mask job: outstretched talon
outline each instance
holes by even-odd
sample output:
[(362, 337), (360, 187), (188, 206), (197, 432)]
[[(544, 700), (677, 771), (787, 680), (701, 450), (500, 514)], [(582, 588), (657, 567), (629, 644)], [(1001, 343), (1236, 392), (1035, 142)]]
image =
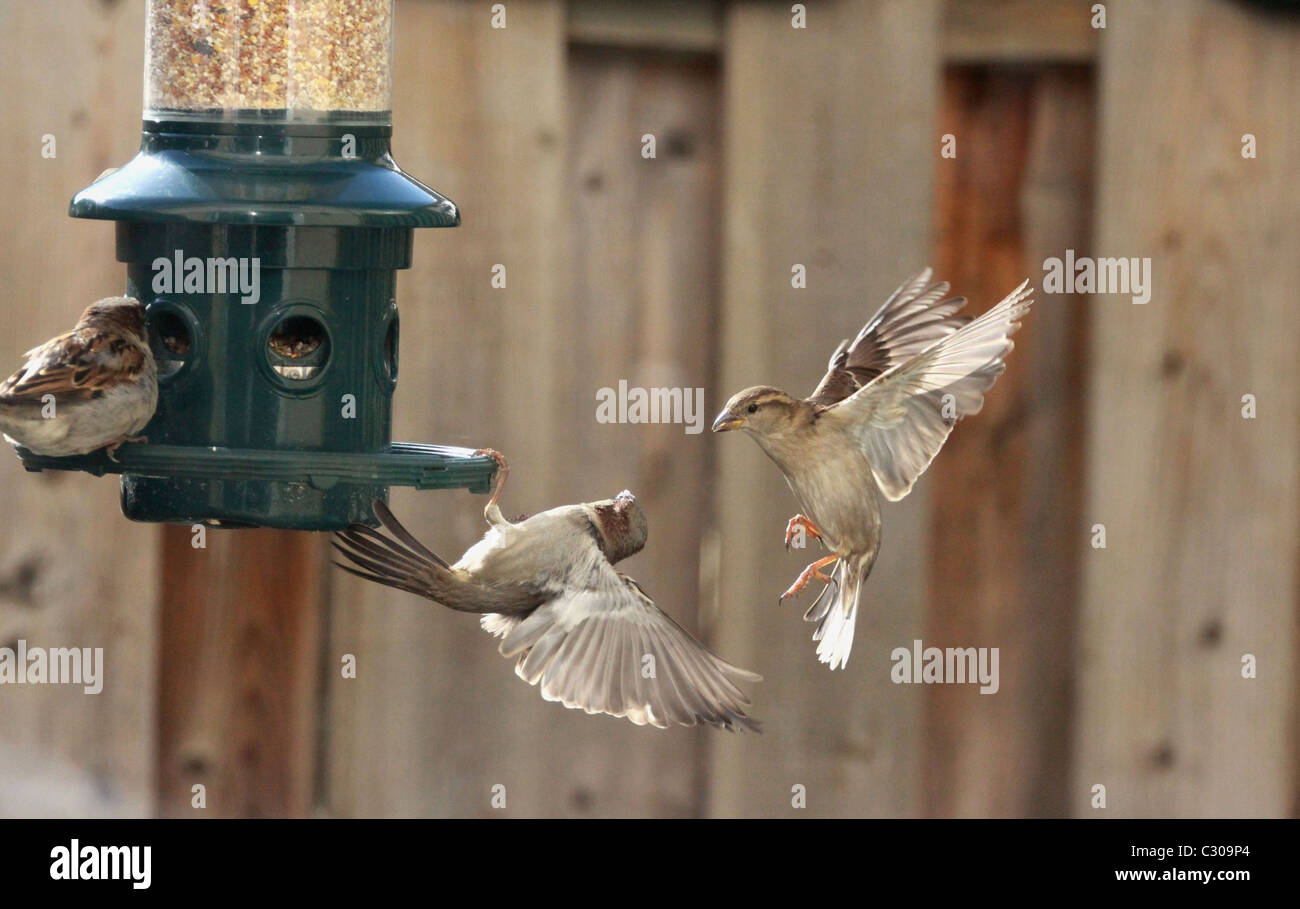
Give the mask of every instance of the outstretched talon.
[(484, 448), (474, 451), (475, 456), (490, 456), (496, 465), (495, 478), (490, 499), (484, 510), (484, 515), (489, 524), (494, 525), (505, 523), (509, 523), (502, 514), (498, 503), (509, 473), (509, 467), (506, 458), (499, 452), (492, 449)]
[(802, 514), (797, 514), (788, 521), (785, 533), (785, 548), (789, 550), (797, 528), (803, 527), (807, 534), (821, 542), (822, 534), (809, 518)]
[(118, 464), (119, 460), (116, 456), (117, 450), (124, 444), (128, 442), (135, 443), (147, 443), (147, 437), (142, 435), (134, 436), (125, 435), (115, 440), (106, 447), (106, 453), (109, 459)]
[(836, 561), (841, 557), (837, 554), (832, 554), (809, 565), (789, 588), (779, 597), (780, 601), (799, 594), (814, 578), (828, 584), (834, 583), (834, 579), (822, 572), (821, 568)]

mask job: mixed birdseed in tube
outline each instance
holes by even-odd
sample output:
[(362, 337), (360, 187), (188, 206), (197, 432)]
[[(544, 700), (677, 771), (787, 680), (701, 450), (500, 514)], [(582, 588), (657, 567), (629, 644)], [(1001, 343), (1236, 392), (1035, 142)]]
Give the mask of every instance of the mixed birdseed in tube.
[(384, 112), (390, 108), (390, 61), (393, 0), (150, 0), (147, 19), (145, 108), (147, 112), (285, 111), (289, 117), (310, 116), (310, 112)]

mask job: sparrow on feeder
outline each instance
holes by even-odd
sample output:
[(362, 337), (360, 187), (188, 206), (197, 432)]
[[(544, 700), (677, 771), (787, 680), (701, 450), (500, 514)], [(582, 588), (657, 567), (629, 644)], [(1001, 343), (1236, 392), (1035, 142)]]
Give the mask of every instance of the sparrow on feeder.
[[(788, 521), (785, 537), (787, 549), (800, 528), (821, 541), (831, 554), (810, 564), (780, 599), (797, 595), (814, 578), (827, 584), (803, 618), (816, 624), (817, 656), (833, 670), (846, 664), (851, 648), (861, 589), (874, 564), (881, 542), (880, 494), (891, 502), (904, 498), (941, 448), (957, 419), (980, 412), (984, 394), (1005, 369), (1005, 358), (1014, 345), (1010, 338), (1033, 303), (1027, 281), (978, 319), (955, 315), (967, 303), (964, 297), (945, 298), (948, 282), (932, 283), (928, 267), (899, 287), (852, 341), (843, 340), (830, 359), (828, 371), (810, 397), (800, 400), (769, 386), (750, 387), (731, 398), (712, 426), (714, 433), (739, 429), (749, 434), (781, 470), (804, 511)], [(822, 571), (834, 563), (833, 576)]]
[(112, 296), (98, 301), (87, 308), (74, 328), (25, 353), (28, 362), (0, 385), (0, 429), (10, 443), (42, 456), (60, 457), (85, 454), (107, 446), (110, 459), (123, 442), (143, 440), (137, 436), (154, 414), (158, 399), (157, 366), (146, 339), (145, 309), (138, 299)]
[(481, 628), (502, 639), (499, 652), (516, 661), (515, 673), (530, 685), (539, 685), (543, 698), (591, 713), (603, 713), (658, 727), (704, 723), (721, 728), (758, 730), (758, 723), (744, 713), (750, 701), (735, 682), (758, 682), (762, 677), (722, 660), (660, 610), (636, 582), (612, 566), (645, 547), (647, 519), (630, 491), (608, 500), (557, 507), (513, 523), (502, 516), (498, 503), (508, 470), (503, 456), (487, 451), (498, 463), (494, 492), (484, 512), (490, 530), (451, 566), (420, 543), (379, 500), (373, 503), (374, 511), (392, 538), (359, 523), (336, 535), (335, 547), (356, 567), (334, 563), (354, 575), (422, 596), (454, 610), (481, 614)]

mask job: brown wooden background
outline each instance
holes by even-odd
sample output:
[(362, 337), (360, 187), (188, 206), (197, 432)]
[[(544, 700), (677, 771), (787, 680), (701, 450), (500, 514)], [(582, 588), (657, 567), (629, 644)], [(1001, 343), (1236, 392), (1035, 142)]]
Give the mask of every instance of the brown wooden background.
[[(805, 785), (810, 815), (1285, 815), (1297, 812), (1300, 501), (1300, 180), (1300, 25), (1226, 0), (1115, 0), (1103, 31), (1089, 27), (1089, 4), (1067, 0), (847, 0), (810, 4), (807, 30), (791, 29), (789, 3), (513, 0), (506, 30), (492, 30), (488, 2), (398, 0), (394, 150), (399, 163), (461, 204), (461, 229), (417, 233), (415, 267), (400, 277), (403, 341), (396, 438), (500, 447), (513, 463), (505, 507), (514, 514), (635, 489), (651, 515), (651, 546), (627, 566), (666, 609), (767, 680), (755, 690), (763, 737), (646, 729), (561, 709), (519, 682), (472, 620), (346, 577), (327, 566), (323, 539), (302, 533), (210, 532), (206, 551), (190, 549), (188, 529), (131, 525), (119, 515), (115, 482), (0, 465), (0, 644), (106, 647), (106, 689), (95, 698), (61, 686), (0, 688), (0, 815), (791, 815), (791, 786)], [(1153, 301), (1042, 295), (983, 414), (961, 426), (916, 492), (889, 512), (850, 667), (833, 675), (818, 664), (798, 608), (775, 600), (805, 560), (779, 547), (794, 502), (775, 468), (747, 440), (684, 434), (681, 427), (596, 424), (594, 390), (618, 383), (705, 387), (709, 417), (732, 391), (760, 381), (806, 392), (838, 338), (853, 333), (902, 277), (930, 261), (981, 309), (1063, 251), (1154, 258)], [(67, 199), (103, 169), (126, 161), (138, 141), (144, 0), (0, 1), (0, 183), (10, 223), (0, 240), (0, 363), (67, 325), (88, 301), (121, 289), (111, 226), (66, 218)], [(1000, 647), (1001, 692), (890, 684), (888, 653), (918, 637), (937, 645)], [(482, 531), (479, 497), (397, 491), (393, 507), (435, 550), (455, 555)], [(1259, 678), (1240, 678), (1241, 654), (1258, 657)], [(658, 158), (639, 157), (642, 134), (657, 135)], [(1106, 524), (1108, 549), (1090, 548), (1092, 524)], [(957, 136), (957, 159), (939, 158), (942, 134)], [(342, 654), (357, 656), (358, 679), (340, 678)], [(1241, 395), (1257, 396), (1258, 419), (1241, 419)], [(208, 787), (206, 811), (189, 807), (194, 783)], [(1240, 157), (1245, 132), (1258, 137), (1258, 159)], [(1089, 806), (1093, 784), (1107, 785), (1107, 809)], [(790, 288), (793, 264), (807, 266), (808, 288)], [(493, 785), (506, 785), (506, 810), (489, 806)], [(496, 263), (507, 265), (507, 289), (489, 285)], [(40, 157), (42, 135), (56, 136), (57, 158)]]

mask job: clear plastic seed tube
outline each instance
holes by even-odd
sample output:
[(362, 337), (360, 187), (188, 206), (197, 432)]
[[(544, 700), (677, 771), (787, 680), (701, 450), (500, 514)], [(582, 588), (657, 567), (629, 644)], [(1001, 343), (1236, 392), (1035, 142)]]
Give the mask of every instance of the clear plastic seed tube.
[(145, 118), (154, 119), (282, 120), (286, 121), (390, 123), (393, 0), (149, 0), (146, 29)]

